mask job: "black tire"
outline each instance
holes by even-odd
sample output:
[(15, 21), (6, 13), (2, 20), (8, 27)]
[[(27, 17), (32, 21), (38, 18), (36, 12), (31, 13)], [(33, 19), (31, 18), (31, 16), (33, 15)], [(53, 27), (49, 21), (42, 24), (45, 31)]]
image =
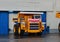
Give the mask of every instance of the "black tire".
[(58, 30), (60, 34), (60, 29), (58, 29)]
[(42, 34), (42, 32), (38, 33), (38, 36), (41, 36)]
[(20, 36), (23, 36), (24, 34), (24, 30), (21, 30)]
[(60, 22), (58, 26), (59, 34), (60, 32)]
[(19, 25), (17, 24), (15, 24), (14, 27), (15, 30), (14, 35), (18, 35), (19, 34), (18, 31)]
[(24, 30), (21, 30), (20, 34), (20, 38), (23, 38), (24, 36)]

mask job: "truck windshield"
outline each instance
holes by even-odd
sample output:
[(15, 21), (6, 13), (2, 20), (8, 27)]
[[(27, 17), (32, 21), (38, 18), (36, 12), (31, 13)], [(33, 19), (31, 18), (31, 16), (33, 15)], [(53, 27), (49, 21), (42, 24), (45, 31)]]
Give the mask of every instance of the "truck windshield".
[(40, 17), (40, 15), (35, 15), (35, 19), (39, 19)]

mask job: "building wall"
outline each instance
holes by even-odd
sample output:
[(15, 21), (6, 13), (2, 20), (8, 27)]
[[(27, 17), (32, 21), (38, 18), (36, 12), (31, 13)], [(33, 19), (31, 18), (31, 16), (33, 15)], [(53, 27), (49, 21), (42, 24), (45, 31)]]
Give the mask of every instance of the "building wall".
[(56, 13), (53, 11), (49, 12), (47, 12), (47, 25), (50, 26), (50, 29), (58, 29), (58, 26), (60, 19), (56, 18)]
[(60, 0), (56, 0), (56, 11), (60, 11)]
[(25, 10), (36, 11), (34, 10), (39, 11), (52, 11), (53, 10), (53, 6), (54, 2), (53, 0), (1, 0), (0, 3), (0, 10)]
[(9, 29), (11, 29), (10, 33), (13, 33), (13, 27), (14, 25), (13, 18), (16, 18), (17, 16), (17, 14), (11, 13), (9, 15)]

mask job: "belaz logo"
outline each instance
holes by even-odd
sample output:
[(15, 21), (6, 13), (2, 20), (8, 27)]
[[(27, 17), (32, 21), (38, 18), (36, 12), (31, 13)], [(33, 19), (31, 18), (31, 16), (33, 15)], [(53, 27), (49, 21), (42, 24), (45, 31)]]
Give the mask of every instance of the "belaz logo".
[(39, 22), (39, 19), (29, 19), (30, 22)]

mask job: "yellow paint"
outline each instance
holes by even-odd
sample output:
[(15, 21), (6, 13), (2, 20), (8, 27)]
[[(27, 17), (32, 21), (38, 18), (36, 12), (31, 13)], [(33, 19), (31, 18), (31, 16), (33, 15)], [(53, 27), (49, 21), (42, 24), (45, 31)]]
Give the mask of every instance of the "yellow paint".
[(60, 18), (60, 12), (57, 12), (56, 14), (56, 18)]
[(20, 35), (20, 29), (19, 27), (18, 32)]
[(42, 25), (42, 30), (44, 30), (44, 25)]
[(15, 33), (15, 29), (14, 27), (14, 31)]
[(42, 32), (40, 30), (28, 30), (29, 33), (35, 33)]

